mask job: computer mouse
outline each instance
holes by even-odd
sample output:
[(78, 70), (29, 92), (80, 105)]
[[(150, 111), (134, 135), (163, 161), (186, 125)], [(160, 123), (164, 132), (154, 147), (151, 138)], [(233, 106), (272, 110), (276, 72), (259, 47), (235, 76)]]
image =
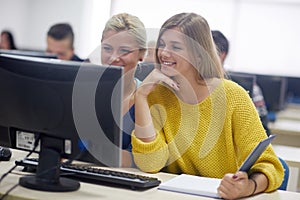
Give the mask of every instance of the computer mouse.
[(11, 157), (12, 154), (10, 149), (9, 148), (1, 147), (0, 145), (0, 161), (9, 161)]

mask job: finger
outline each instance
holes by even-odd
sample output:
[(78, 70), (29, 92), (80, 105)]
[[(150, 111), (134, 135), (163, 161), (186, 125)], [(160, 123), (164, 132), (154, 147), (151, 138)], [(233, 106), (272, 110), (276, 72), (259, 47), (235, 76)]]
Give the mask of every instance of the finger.
[(164, 84), (165, 83), (175, 90), (178, 91), (180, 90), (179, 86), (174, 80), (170, 79), (170, 81), (168, 78), (167, 80), (163, 80)]
[(178, 83), (176, 82), (172, 79), (164, 74), (158, 69), (154, 69), (150, 74), (149, 78), (148, 76), (147, 78), (148, 78), (147, 82), (156, 82), (154, 83), (162, 82), (166, 84), (172, 88), (177, 91), (180, 89)]
[(230, 189), (230, 186), (229, 188), (224, 185), (225, 184), (220, 184), (220, 187), (219, 185), (217, 192), (218, 190), (218, 195), (223, 198), (225, 199), (229, 199), (230, 196), (232, 192)]
[(248, 179), (248, 174), (247, 173), (242, 171), (239, 171), (235, 173), (232, 177), (232, 179), (236, 180), (235, 181), (243, 179)]

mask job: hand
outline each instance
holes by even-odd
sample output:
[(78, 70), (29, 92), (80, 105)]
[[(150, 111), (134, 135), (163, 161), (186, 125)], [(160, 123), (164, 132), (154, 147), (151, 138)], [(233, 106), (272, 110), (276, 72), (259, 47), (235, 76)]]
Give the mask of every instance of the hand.
[(137, 91), (138, 95), (143, 95), (141, 96), (147, 97), (150, 92), (156, 87), (158, 83), (163, 82), (165, 83), (175, 90), (179, 90), (179, 87), (177, 83), (172, 79), (164, 74), (158, 69), (155, 68), (145, 79), (142, 83), (142, 84)]
[(240, 172), (238, 172), (234, 174), (226, 174), (223, 178), (219, 187), (218, 188), (218, 192), (221, 197), (225, 199), (235, 199), (243, 197), (250, 196), (253, 192), (255, 185), (254, 187), (254, 182), (249, 179), (247, 174), (248, 173), (239, 171)]

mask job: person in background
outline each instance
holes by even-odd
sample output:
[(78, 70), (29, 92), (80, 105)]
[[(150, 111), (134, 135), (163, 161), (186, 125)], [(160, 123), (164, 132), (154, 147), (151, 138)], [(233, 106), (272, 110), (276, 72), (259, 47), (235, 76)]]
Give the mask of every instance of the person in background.
[(14, 41), (14, 38), (11, 32), (7, 30), (5, 30), (1, 32), (0, 43), (0, 49), (11, 50), (15, 50), (17, 49)]
[(69, 60), (82, 62), (83, 60), (77, 56), (74, 52), (74, 35), (72, 27), (69, 24), (65, 23), (59, 23), (50, 27), (50, 28), (47, 33), (47, 47), (46, 51), (49, 53), (57, 55), (58, 59), (65, 60)]
[(123, 67), (123, 78), (124, 82), (123, 86), (123, 124), (122, 165), (124, 167), (129, 167), (133, 166), (131, 151), (131, 133), (135, 125), (135, 119), (134, 94), (141, 82), (140, 80), (134, 77), (136, 67), (139, 62), (143, 61), (146, 50), (147, 49), (146, 44), (147, 37), (146, 36), (146, 30), (143, 24), (138, 17), (125, 13), (121, 13), (111, 17), (106, 24), (102, 34), (101, 45), (101, 63), (107, 65), (111, 65)]
[[(255, 82), (253, 86), (252, 99), (260, 118), (263, 125), (266, 131), (267, 135), (271, 135), (268, 127), (268, 123), (269, 121), (267, 115), (268, 115), (268, 111), (266, 105), (262, 91), (258, 84)], [(229, 50), (229, 42), (227, 38), (225, 37), (223, 33), (218, 30), (212, 30), (212, 34), (214, 42), (218, 50), (218, 54), (220, 58), (222, 64), (224, 67), (224, 62), (228, 54)]]
[(222, 179), (218, 189), (218, 194), (225, 199), (236, 199), (257, 194), (263, 192), (270, 192), (276, 190), (282, 182), (284, 174), (284, 170), (272, 147), (268, 146), (257, 161), (248, 172), (238, 171), (239, 167), (257, 144), (267, 137), (256, 110), (246, 90), (234, 82), (224, 78), (224, 71), (214, 44), (209, 26), (206, 20), (198, 14), (192, 13), (180, 13), (169, 18), (161, 27), (157, 42), (157, 58), (159, 67), (153, 70), (142, 83), (135, 93), (135, 128), (132, 134), (132, 150), (136, 166), (143, 171), (154, 173), (161, 171), (178, 174), (184, 173), (201, 176), (218, 178)]

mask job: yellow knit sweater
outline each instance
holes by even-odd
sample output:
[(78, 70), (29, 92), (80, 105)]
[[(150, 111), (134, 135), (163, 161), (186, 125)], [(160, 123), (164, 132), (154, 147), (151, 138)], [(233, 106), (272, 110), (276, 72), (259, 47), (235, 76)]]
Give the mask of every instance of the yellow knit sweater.
[[(132, 141), (134, 160), (137, 166), (142, 170), (148, 172), (155, 172), (162, 171), (179, 174), (184, 173), (209, 177), (221, 178), (227, 173), (235, 173), (245, 159), (258, 142), (266, 138), (266, 134), (261, 123), (257, 112), (249, 96), (246, 91), (234, 82), (227, 80), (223, 80), (211, 94), (208, 98), (198, 104), (194, 105), (187, 104), (178, 99), (172, 91), (165, 86), (160, 85), (149, 95), (148, 100), (153, 122), (157, 132), (157, 137), (153, 142), (145, 143), (135, 137), (134, 131), (132, 137)], [(285, 171), (270, 145), (251, 169), (249, 173), (258, 172), (264, 173), (268, 178), (269, 184), (266, 192), (272, 191), (276, 189), (281, 185)]]

